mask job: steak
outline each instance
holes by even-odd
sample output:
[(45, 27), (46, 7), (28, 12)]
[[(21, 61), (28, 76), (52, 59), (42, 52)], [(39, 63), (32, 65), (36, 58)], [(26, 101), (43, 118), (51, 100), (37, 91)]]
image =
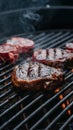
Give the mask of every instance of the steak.
[(51, 67), (45, 65), (37, 62), (32, 62), (33, 61), (29, 62), (24, 62), (24, 63), (19, 65), (14, 68), (12, 75), (12, 81), (15, 87), (16, 86), (17, 88), (21, 88), (23, 90), (34, 90), (47, 89), (51, 90), (56, 87), (64, 81), (64, 75), (61, 69), (58, 69)]
[(6, 44), (15, 46), (17, 49), (19, 54), (20, 53), (27, 53), (28, 52), (29, 53), (33, 51), (34, 46), (34, 42), (32, 40), (20, 37), (12, 37), (11, 39), (7, 40)]
[(65, 46), (67, 50), (70, 50), (68, 51), (73, 53), (73, 43), (67, 43)]
[(31, 56), (33, 51), (34, 46), (34, 42), (31, 40), (18, 37), (13, 37), (10, 39), (6, 41), (8, 42), (4, 43), (6, 44), (0, 45), (0, 61), (7, 62), (13, 62), (18, 59), (18, 58), (21, 54), (21, 57), (23, 54), (23, 57), (25, 52), (28, 56)]
[(68, 67), (69, 66), (73, 67), (73, 53), (71, 53), (68, 51), (58, 48), (51, 48), (49, 49), (40, 49), (35, 51), (33, 55), (33, 60), (36, 61), (37, 61), (46, 65), (48, 65), (56, 68), (60, 68), (60, 67), (64, 68), (66, 65)]
[(18, 59), (19, 55), (18, 56), (17, 50), (14, 46), (5, 44), (4, 45), (0, 45), (0, 61), (7, 62), (7, 61), (12, 62), (13, 62)]

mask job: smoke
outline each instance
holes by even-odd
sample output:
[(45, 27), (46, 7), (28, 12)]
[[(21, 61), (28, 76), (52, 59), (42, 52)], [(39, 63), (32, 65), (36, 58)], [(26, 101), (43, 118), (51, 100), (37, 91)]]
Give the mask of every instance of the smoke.
[(20, 19), (21, 27), (22, 25), (25, 32), (35, 31), (35, 27), (38, 26), (39, 22), (42, 20), (42, 16), (40, 14), (33, 10), (28, 10), (30, 9), (26, 10), (25, 9), (25, 13), (24, 11), (22, 15), (21, 13)]

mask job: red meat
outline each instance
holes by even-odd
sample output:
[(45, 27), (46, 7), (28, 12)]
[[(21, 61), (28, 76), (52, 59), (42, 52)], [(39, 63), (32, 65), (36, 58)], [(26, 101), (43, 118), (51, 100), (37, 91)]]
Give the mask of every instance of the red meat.
[(59, 85), (64, 81), (64, 74), (62, 70), (61, 69), (57, 69), (52, 67), (47, 66), (37, 62), (25, 62), (15, 67), (12, 74), (12, 81), (14, 85), (15, 86), (24, 90), (26, 89), (30, 90), (34, 90), (47, 89), (52, 90)]
[(18, 59), (19, 54), (17, 53), (17, 49), (13, 46), (5, 44), (4, 45), (0, 45), (0, 61), (7, 62), (8, 61), (13, 62)]
[(34, 42), (31, 40), (25, 38), (17, 37), (12, 37), (11, 39), (7, 40), (6, 44), (15, 46), (17, 49), (19, 53), (26, 53), (31, 51), (32, 49), (33, 51), (34, 46)]
[(67, 50), (70, 50), (68, 51), (73, 53), (73, 43), (68, 43), (65, 45)]
[(57, 68), (62, 67), (63, 69), (66, 65), (68, 67), (69, 66), (73, 67), (73, 53), (71, 53), (67, 50), (68, 51), (58, 48), (51, 48), (49, 49), (44, 49), (36, 50), (33, 55), (33, 60), (36, 61), (37, 61), (46, 65), (47, 65)]

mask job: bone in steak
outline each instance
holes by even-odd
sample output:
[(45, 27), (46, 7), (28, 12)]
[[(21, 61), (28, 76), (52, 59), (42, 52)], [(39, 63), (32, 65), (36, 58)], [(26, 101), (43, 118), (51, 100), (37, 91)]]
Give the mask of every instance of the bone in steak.
[(24, 90), (33, 90), (48, 89), (53, 89), (54, 86), (54, 89), (56, 85), (56, 87), (64, 81), (64, 75), (61, 69), (56, 69), (52, 67), (47, 66), (43, 64), (36, 62), (32, 62), (32, 61), (30, 62), (26, 62), (15, 67), (14, 71), (13, 69), (12, 77), (12, 81), (14, 85), (18, 88), (20, 88)]
[(32, 51), (34, 47), (34, 42), (31, 40), (26, 38), (18, 37), (12, 37), (11, 39), (7, 40), (6, 44), (15, 46), (17, 49), (19, 53), (24, 53), (28, 52), (28, 53)]
[(64, 68), (66, 66), (72, 66), (73, 68), (73, 53), (71, 53), (65, 50), (58, 48), (51, 48), (49, 49), (44, 49), (36, 50), (33, 55), (33, 60), (36, 61), (37, 61), (46, 65), (47, 65), (57, 68), (61, 67)]
[(66, 45), (66, 49), (73, 53), (73, 43), (67, 43)]
[(17, 52), (17, 49), (13, 46), (5, 44), (4, 45), (0, 45), (0, 61), (6, 62), (7, 61), (13, 62), (18, 59), (18, 55), (19, 56)]

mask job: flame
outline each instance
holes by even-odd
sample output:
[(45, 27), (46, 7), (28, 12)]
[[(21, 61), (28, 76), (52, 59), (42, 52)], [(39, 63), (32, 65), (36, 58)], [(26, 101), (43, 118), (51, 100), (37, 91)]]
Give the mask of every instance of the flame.
[[(69, 102), (68, 98), (64, 104), (63, 102), (61, 106), (64, 110), (66, 107), (67, 105), (68, 107), (69, 103)], [(60, 101), (61, 100), (64, 98), (63, 94), (60, 94), (59, 97)], [(53, 92), (57, 93), (61, 90), (58, 88)], [(71, 115), (71, 111), (70, 108), (67, 112), (68, 115)]]

